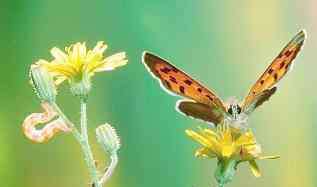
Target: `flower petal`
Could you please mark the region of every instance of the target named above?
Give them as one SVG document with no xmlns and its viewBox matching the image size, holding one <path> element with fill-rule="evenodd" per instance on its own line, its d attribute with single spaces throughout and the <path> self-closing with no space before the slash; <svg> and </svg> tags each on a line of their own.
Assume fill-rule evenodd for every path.
<svg viewBox="0 0 317 187">
<path fill-rule="evenodd" d="M 250 160 L 249 163 L 250 168 L 252 172 L 255 177 L 261 177 L 261 173 L 259 168 L 255 160 Z"/>
<path fill-rule="evenodd" d="M 222 133 L 223 143 L 226 144 L 231 144 L 233 142 L 233 138 L 231 132 L 232 131 L 228 128 L 229 129 L 224 129 L 224 131 Z"/>
<path fill-rule="evenodd" d="M 48 69 L 48 71 L 52 73 L 53 76 L 64 75 L 62 76 L 70 77 L 74 75 L 75 73 L 76 75 L 76 69 L 74 69 L 72 65 L 68 63 L 59 64 L 57 63 L 44 63 L 46 64 L 42 64 Z"/>
<path fill-rule="evenodd" d="M 38 60 L 36 63 L 35 61 L 35 65 L 40 65 L 47 66 L 51 65 L 49 64 L 51 63 L 43 59 Z"/>
<path fill-rule="evenodd" d="M 209 129 L 205 129 L 201 131 L 206 135 L 204 136 L 208 136 L 208 137 L 216 139 L 216 140 L 219 139 L 219 135 L 215 132 Z"/>
<path fill-rule="evenodd" d="M 51 53 L 52 55 L 58 63 L 66 63 L 68 59 L 67 55 L 61 50 L 59 48 L 55 47 L 51 49 Z"/>
<path fill-rule="evenodd" d="M 256 157 L 262 153 L 262 150 L 261 145 L 257 144 L 252 144 L 254 145 L 247 145 L 243 147 L 247 150 L 247 152 L 255 157 Z"/>
<path fill-rule="evenodd" d="M 197 132 L 190 130 L 186 129 L 188 130 L 185 130 L 185 133 L 189 136 L 194 140 L 206 147 L 212 147 L 212 145 L 209 140 L 197 133 Z"/>
<path fill-rule="evenodd" d="M 93 50 L 90 50 L 87 52 L 86 61 L 93 62 L 99 62 L 99 65 L 102 60 L 104 51 L 107 49 L 107 45 L 105 44 L 103 43 L 105 42 L 99 41 L 96 45 Z M 95 68 L 100 66 L 98 65 L 99 66 L 94 66 Z"/>
<path fill-rule="evenodd" d="M 261 156 L 256 159 L 277 159 L 281 157 L 278 155 L 274 156 Z"/>
<path fill-rule="evenodd" d="M 100 66 L 95 69 L 95 72 L 108 71 L 114 70 L 116 68 L 127 64 L 128 60 L 124 58 L 126 58 L 125 52 L 120 52 L 122 53 L 118 53 L 106 58 Z"/>
<path fill-rule="evenodd" d="M 236 150 L 234 144 L 231 144 L 227 145 L 222 145 L 221 149 L 222 149 L 221 153 L 222 157 L 229 158 L 235 151 Z"/>
<path fill-rule="evenodd" d="M 105 45 L 103 41 L 98 41 L 96 45 L 92 51 L 92 53 L 96 54 L 100 54 L 104 53 L 104 52 L 107 48 L 108 46 L 106 44 Z"/>
<path fill-rule="evenodd" d="M 55 81 L 55 84 L 58 85 L 59 85 L 67 79 L 67 77 L 63 76 L 59 76 L 61 77 L 57 77 Z"/>
<path fill-rule="evenodd" d="M 215 158 L 217 156 L 216 153 L 215 153 L 211 150 L 205 147 L 203 147 L 198 149 L 197 149 L 195 153 L 195 157 L 210 158 Z"/>
<path fill-rule="evenodd" d="M 85 42 L 83 43 L 79 46 L 78 51 L 79 58 L 84 59 L 86 56 L 86 43 Z"/>
<path fill-rule="evenodd" d="M 121 53 L 117 53 L 106 58 L 105 60 L 108 62 L 117 61 L 124 60 L 126 57 L 126 53 L 124 52 L 119 52 Z"/>
<path fill-rule="evenodd" d="M 82 44 L 78 42 L 79 43 L 74 44 L 76 45 L 71 46 L 69 51 L 70 55 L 69 53 L 71 63 L 76 64 L 77 67 L 80 67 L 81 63 L 83 59 L 80 58 L 80 54 L 83 47 L 85 47 L 85 44 L 84 43 Z"/>
<path fill-rule="evenodd" d="M 241 145 L 256 144 L 256 141 L 254 136 L 252 132 L 250 131 L 247 132 L 243 134 L 236 140 L 236 144 L 240 146 Z"/>
</svg>

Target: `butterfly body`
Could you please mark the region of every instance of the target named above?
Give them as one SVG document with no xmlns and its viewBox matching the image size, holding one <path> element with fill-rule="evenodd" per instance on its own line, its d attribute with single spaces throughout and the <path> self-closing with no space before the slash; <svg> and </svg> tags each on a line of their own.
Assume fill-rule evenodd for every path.
<svg viewBox="0 0 317 187">
<path fill-rule="evenodd" d="M 241 129 L 246 129 L 247 125 L 248 115 L 243 112 L 242 109 L 242 108 L 239 103 L 238 100 L 233 97 L 226 102 L 227 110 L 223 123 L 228 124 L 229 124 L 233 127 Z"/>
<path fill-rule="evenodd" d="M 230 98 L 226 105 L 228 106 L 227 109 L 227 113 L 231 115 L 234 119 L 237 119 L 237 117 L 240 113 L 241 115 L 242 110 L 241 106 L 240 106 L 235 98 Z"/>
<path fill-rule="evenodd" d="M 162 58 L 149 52 L 144 52 L 142 58 L 142 62 L 154 78 L 158 80 L 162 88 L 172 95 L 178 95 L 187 99 L 177 101 L 176 107 L 177 111 L 188 116 L 216 125 L 226 123 L 234 127 L 241 128 L 246 128 L 248 116 L 259 106 L 269 99 L 277 90 L 277 82 L 282 79 L 289 70 L 293 63 L 292 63 L 303 45 L 306 35 L 304 31 L 300 31 L 284 48 L 251 88 L 248 94 L 243 101 L 239 103 L 236 99 L 230 99 L 226 104 L 212 91 L 181 70 Z"/>
</svg>

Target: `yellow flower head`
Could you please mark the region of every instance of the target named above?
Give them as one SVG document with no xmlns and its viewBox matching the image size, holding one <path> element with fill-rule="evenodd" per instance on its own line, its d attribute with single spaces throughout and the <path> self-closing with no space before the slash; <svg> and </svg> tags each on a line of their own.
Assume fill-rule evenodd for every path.
<svg viewBox="0 0 317 187">
<path fill-rule="evenodd" d="M 51 51 L 51 53 L 54 58 L 53 60 L 49 62 L 45 60 L 39 60 L 36 64 L 42 65 L 47 68 L 50 73 L 54 76 L 56 84 L 59 84 L 65 80 L 68 80 L 71 84 L 72 82 L 76 88 L 76 83 L 84 82 L 89 91 L 90 85 L 90 79 L 96 72 L 109 71 L 121 66 L 125 65 L 128 61 L 124 52 L 118 53 L 111 56 L 104 58 L 103 54 L 107 47 L 101 40 L 96 45 L 92 50 L 87 50 L 85 43 L 77 43 L 65 48 L 65 51 L 63 51 L 58 48 L 54 47 Z M 80 89 L 86 89 L 81 87 L 80 87 Z"/>
<path fill-rule="evenodd" d="M 257 159 L 272 159 L 279 158 L 279 156 L 269 156 L 265 157 L 259 156 L 262 154 L 260 145 L 256 143 L 256 139 L 251 131 L 241 132 L 235 129 L 230 128 L 229 126 L 222 125 L 215 131 L 208 129 L 202 129 L 198 132 L 191 130 L 186 130 L 186 134 L 194 140 L 201 144 L 203 146 L 196 151 L 195 156 L 199 157 L 208 158 L 218 158 L 218 165 L 227 167 L 229 163 L 233 163 L 231 167 L 235 169 L 238 164 L 247 160 L 253 173 L 257 178 L 261 175 L 258 167 L 255 161 Z"/>
</svg>

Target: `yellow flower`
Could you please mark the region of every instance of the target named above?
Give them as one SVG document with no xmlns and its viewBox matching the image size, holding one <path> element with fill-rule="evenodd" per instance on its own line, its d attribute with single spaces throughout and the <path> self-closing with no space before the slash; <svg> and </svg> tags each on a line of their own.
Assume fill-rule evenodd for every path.
<svg viewBox="0 0 317 187">
<path fill-rule="evenodd" d="M 275 159 L 280 157 L 278 156 L 261 156 L 262 151 L 260 145 L 256 143 L 256 139 L 251 131 L 241 132 L 237 130 L 224 125 L 218 127 L 216 131 L 209 129 L 202 129 L 198 132 L 191 130 L 186 130 L 186 134 L 194 140 L 201 144 L 203 146 L 197 150 L 195 154 L 196 157 L 209 158 L 218 158 L 218 174 L 215 174 L 218 181 L 221 180 L 221 183 L 226 183 L 231 180 L 235 171 L 229 171 L 232 170 L 236 170 L 236 168 L 239 163 L 247 161 L 249 163 L 251 170 L 256 177 L 262 176 L 261 175 L 259 168 L 255 161 L 257 159 Z"/>
<path fill-rule="evenodd" d="M 66 80 L 73 84 L 74 89 L 79 89 L 79 91 L 84 91 L 88 92 L 90 88 L 90 79 L 96 72 L 109 71 L 121 66 L 125 65 L 128 61 L 124 52 L 121 52 L 108 57 L 104 58 L 103 54 L 107 47 L 102 41 L 96 43 L 96 46 L 91 50 L 87 50 L 85 43 L 77 43 L 65 48 L 65 52 L 55 47 L 51 51 L 51 53 L 54 58 L 52 61 L 40 60 L 36 63 L 43 66 L 54 76 L 56 85 Z M 78 84 L 83 82 L 85 85 Z"/>
</svg>

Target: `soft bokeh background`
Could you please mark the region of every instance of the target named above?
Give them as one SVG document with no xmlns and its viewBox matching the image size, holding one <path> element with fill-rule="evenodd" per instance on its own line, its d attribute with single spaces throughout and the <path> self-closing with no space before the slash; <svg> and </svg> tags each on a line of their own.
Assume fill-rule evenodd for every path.
<svg viewBox="0 0 317 187">
<path fill-rule="evenodd" d="M 96 158 L 102 168 L 107 158 L 96 143 L 93 130 L 101 123 L 108 122 L 116 127 L 122 138 L 119 166 L 107 187 L 159 187 L 163 186 L 184 187 L 200 187 L 215 186 L 213 175 L 215 160 L 201 160 L 194 158 L 193 153 L 197 144 L 185 136 L 184 130 L 203 124 L 178 114 L 174 109 L 174 104 L 177 98 L 169 96 L 163 92 L 142 65 L 140 59 L 143 50 L 150 50 L 168 59 L 213 89 L 224 99 L 234 95 L 241 99 L 247 92 L 251 85 L 283 47 L 300 29 L 305 28 L 308 34 L 306 45 L 296 60 L 296 66 L 283 82 L 276 95 L 253 115 L 249 121 L 265 153 L 282 155 L 280 160 L 259 161 L 263 176 L 257 179 L 253 177 L 246 164 L 240 165 L 239 170 L 232 183 L 227 185 L 232 187 L 253 186 L 261 187 L 274 186 L 303 186 L 308 187 L 317 186 L 315 153 L 317 153 L 316 134 L 317 95 L 315 86 L 317 82 L 316 69 L 317 30 L 316 17 L 316 0 L 217 1 L 213 0 L 194 1 L 190 0 L 176 1 L 171 0 L 149 1 L 108 0 L 86 1 L 70 0 L 66 1 L 24 0 L 2 0 L 0 4 L 0 52 L 1 56 L 0 129 L 0 186 L 19 187 L 66 187 L 71 186 L 88 187 L 88 175 L 79 146 L 71 135 L 61 135 L 47 144 L 33 144 L 24 137 L 21 131 L 21 123 L 28 113 L 40 111 L 39 103 L 28 83 L 28 66 L 40 58 L 51 59 L 49 51 L 53 46 L 62 47 L 78 41 L 86 41 L 91 48 L 99 40 L 105 40 L 110 46 L 107 54 L 123 51 L 127 52 L 131 64 L 116 71 L 96 75 L 89 103 L 89 131 Z M 79 116 L 79 102 L 69 94 L 66 84 L 60 90 L 58 100 L 67 114 L 77 123 Z"/>
</svg>

